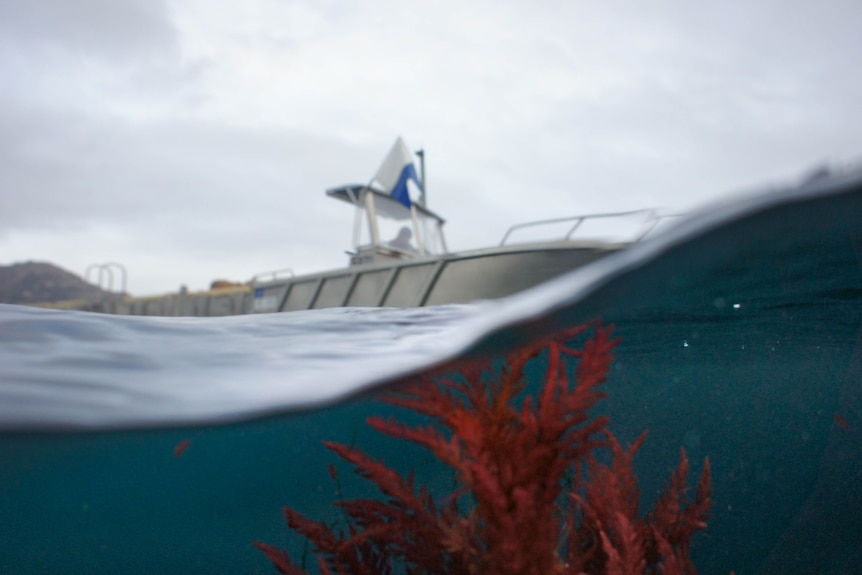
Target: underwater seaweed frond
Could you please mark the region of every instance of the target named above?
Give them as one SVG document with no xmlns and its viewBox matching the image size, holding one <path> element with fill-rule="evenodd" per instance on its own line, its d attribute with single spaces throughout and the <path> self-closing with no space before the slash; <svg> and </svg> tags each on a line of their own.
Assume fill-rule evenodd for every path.
<svg viewBox="0 0 862 575">
<path fill-rule="evenodd" d="M 464 377 L 435 381 L 425 378 L 389 394 L 383 401 L 421 413 L 430 418 L 430 425 L 413 428 L 391 419 L 369 418 L 368 425 L 393 437 L 407 439 L 425 447 L 455 471 L 459 483 L 475 504 L 463 520 L 441 525 L 448 535 L 436 545 L 472 572 L 548 574 L 559 571 L 561 564 L 556 553 L 563 525 L 558 518 L 558 502 L 564 487 L 564 478 L 575 462 L 602 444 L 595 437 L 606 424 L 606 418 L 589 419 L 588 412 L 602 396 L 595 388 L 605 379 L 611 360 L 610 351 L 615 344 L 610 329 L 597 327 L 593 338 L 580 351 L 563 345 L 588 329 L 580 326 L 508 354 L 507 364 L 496 378 L 481 377 L 492 372 L 490 363 L 473 362 L 458 370 Z M 544 353 L 548 364 L 538 398 L 524 397 L 519 409 L 517 400 L 527 386 L 524 370 L 529 361 Z M 569 378 L 571 358 L 580 358 L 577 386 Z"/>
<path fill-rule="evenodd" d="M 711 474 L 708 458 L 705 462 L 693 501 L 686 501 L 689 465 L 685 451 L 681 449 L 681 459 L 667 486 L 645 518 L 639 518 L 640 495 L 633 464 L 634 456 L 646 438 L 646 431 L 624 450 L 611 432 L 605 430 L 613 460 L 609 466 L 598 462 L 592 454 L 587 458 L 589 470 L 580 493 L 572 493 L 571 497 L 579 514 L 570 516 L 570 532 L 567 562 L 575 568 L 575 573 L 588 575 L 609 574 L 661 573 L 665 575 L 694 575 L 696 571 L 689 555 L 691 536 L 697 531 L 705 529 L 711 505 Z"/>
<path fill-rule="evenodd" d="M 421 378 L 384 396 L 386 402 L 428 417 L 428 425 L 411 426 L 391 418 L 369 417 L 368 424 L 379 432 L 420 445 L 454 470 L 457 486 L 443 500 L 437 501 L 427 486 L 417 486 L 412 472 L 405 477 L 356 448 L 336 443 L 324 444 L 353 466 L 357 474 L 377 485 L 384 498 L 337 501 L 348 519 L 347 528 L 338 532 L 291 509 L 283 509 L 289 527 L 309 540 L 317 550 L 320 572 L 355 575 L 401 573 L 413 574 L 581 575 L 694 574 L 688 554 L 691 534 L 705 527 L 711 492 L 707 461 L 694 501 L 684 505 L 688 464 L 685 454 L 654 510 L 643 519 L 638 516 L 639 495 L 632 457 L 645 439 L 645 433 L 625 450 L 607 429 L 608 417 L 590 417 L 589 412 L 604 395 L 597 388 L 606 380 L 615 344 L 610 327 L 581 325 L 506 354 L 507 365 L 495 371 L 490 361 L 469 361 L 448 366 L 457 376 Z M 307 572 L 292 562 L 288 554 L 265 544 L 255 543 L 283 574 L 301 575 Z M 548 365 L 535 398 L 528 393 L 525 367 L 540 356 Z M 613 457 L 608 465 L 600 463 L 594 454 L 605 447 Z M 593 334 L 578 349 L 567 343 L 583 336 L 593 326 Z"/>
<path fill-rule="evenodd" d="M 690 559 L 689 554 L 691 536 L 697 531 L 704 530 L 711 516 L 708 510 L 712 507 L 711 494 L 712 496 L 711 475 L 709 460 L 705 459 L 703 469 L 695 493 L 694 500 L 683 506 L 686 494 L 689 490 L 686 484 L 689 467 L 688 459 L 685 450 L 681 448 L 680 463 L 672 475 L 670 481 L 646 519 L 651 531 L 654 548 L 648 549 L 649 553 L 662 556 L 667 564 L 673 557 L 673 563 L 680 565 L 679 571 L 665 571 L 671 573 L 694 573 L 695 569 Z"/>
<path fill-rule="evenodd" d="M 253 542 L 254 545 L 263 552 L 283 575 L 305 575 L 305 571 L 293 565 L 287 552 L 266 544 L 258 542 Z"/>
</svg>

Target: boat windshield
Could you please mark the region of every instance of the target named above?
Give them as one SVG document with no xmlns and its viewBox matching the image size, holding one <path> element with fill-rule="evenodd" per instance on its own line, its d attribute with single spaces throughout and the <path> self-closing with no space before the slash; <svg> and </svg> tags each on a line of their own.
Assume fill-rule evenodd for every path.
<svg viewBox="0 0 862 575">
<path fill-rule="evenodd" d="M 417 224 L 424 248 L 426 254 L 435 255 L 444 254 L 447 250 L 443 236 L 442 223 L 440 220 L 421 211 L 417 211 Z"/>
<path fill-rule="evenodd" d="M 371 246 L 393 250 L 407 257 L 414 255 L 436 255 L 445 253 L 446 249 L 442 231 L 442 222 L 438 217 L 416 204 L 412 209 L 398 201 L 378 193 L 367 193 L 364 201 L 357 204 L 357 233 L 354 247 L 358 250 Z"/>
<path fill-rule="evenodd" d="M 418 249 L 410 210 L 400 202 L 387 200 L 388 198 L 378 196 L 373 199 L 377 217 L 376 222 L 378 234 L 378 245 L 395 248 L 401 251 L 412 253 L 418 253 Z"/>
</svg>

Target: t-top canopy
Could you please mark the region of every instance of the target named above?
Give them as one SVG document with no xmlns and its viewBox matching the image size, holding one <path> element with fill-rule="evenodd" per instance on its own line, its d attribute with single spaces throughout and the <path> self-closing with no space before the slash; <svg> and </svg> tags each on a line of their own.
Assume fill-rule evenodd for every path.
<svg viewBox="0 0 862 575">
<path fill-rule="evenodd" d="M 403 219 L 404 209 L 387 209 L 387 206 L 391 206 L 396 203 L 402 208 L 401 203 L 390 196 L 381 191 L 362 184 L 350 184 L 326 190 L 326 194 L 331 197 L 351 204 L 360 207 L 364 206 L 364 193 L 372 193 L 375 197 L 375 206 L 379 214 L 397 219 Z M 442 224 L 446 222 L 443 218 L 423 205 L 414 202 L 412 206 L 419 212 L 427 216 L 437 220 Z"/>
</svg>

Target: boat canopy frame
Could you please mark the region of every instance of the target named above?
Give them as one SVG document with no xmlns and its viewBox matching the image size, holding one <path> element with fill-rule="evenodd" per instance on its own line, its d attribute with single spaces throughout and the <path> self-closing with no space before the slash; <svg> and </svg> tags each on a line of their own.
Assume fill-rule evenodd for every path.
<svg viewBox="0 0 862 575">
<path fill-rule="evenodd" d="M 408 207 L 394 198 L 378 189 L 367 185 L 353 184 L 325 190 L 328 196 L 351 204 L 357 209 L 354 221 L 353 244 L 354 252 L 347 252 L 351 257 L 351 265 L 358 265 L 388 259 L 399 259 L 441 255 L 448 252 L 443 231 L 444 219 L 440 216 L 421 204 L 414 202 Z M 416 242 L 416 250 L 405 249 L 382 239 L 380 221 L 381 217 L 387 220 L 410 222 L 408 228 Z M 362 229 L 367 229 L 371 244 L 362 244 Z M 426 227 L 429 221 L 433 228 L 430 234 Z"/>
</svg>

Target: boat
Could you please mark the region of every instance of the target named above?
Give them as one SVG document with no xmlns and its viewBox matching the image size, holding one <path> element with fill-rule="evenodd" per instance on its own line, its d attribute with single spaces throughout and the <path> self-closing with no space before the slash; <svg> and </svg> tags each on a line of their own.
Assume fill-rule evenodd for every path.
<svg viewBox="0 0 862 575">
<path fill-rule="evenodd" d="M 402 138 L 398 138 L 370 183 L 345 185 L 326 190 L 327 196 L 354 207 L 353 249 L 348 252 L 349 264 L 344 268 L 298 276 L 290 268 L 257 274 L 247 283 L 236 285 L 215 285 L 213 289 L 192 293 L 185 291 L 148 297 L 113 298 L 72 307 L 105 313 L 157 316 L 215 316 L 282 312 L 339 307 L 416 307 L 464 303 L 510 296 L 630 246 L 650 233 L 666 217 L 651 209 L 573 216 L 518 224 L 510 228 L 497 246 L 450 253 L 445 240 L 443 218 L 427 207 L 424 183 L 424 153 L 419 151 L 421 175 L 417 172 L 412 154 Z M 594 223 L 636 221 L 632 237 L 612 239 L 582 233 Z M 514 237 L 540 228 L 557 231 L 555 235 L 539 240 L 517 242 Z"/>
</svg>

